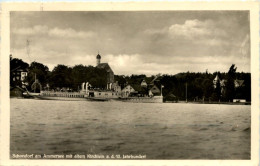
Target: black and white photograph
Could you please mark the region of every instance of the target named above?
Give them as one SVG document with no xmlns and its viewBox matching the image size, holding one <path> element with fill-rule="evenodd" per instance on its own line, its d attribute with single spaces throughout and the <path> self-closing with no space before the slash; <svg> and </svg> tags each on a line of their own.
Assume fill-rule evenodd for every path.
<svg viewBox="0 0 260 166">
<path fill-rule="evenodd" d="M 110 160 L 252 160 L 252 102 L 259 99 L 252 98 L 253 89 L 252 82 L 252 42 L 251 37 L 252 31 L 250 15 L 250 10 L 147 10 L 125 11 L 121 10 L 57 11 L 41 11 L 10 11 L 10 47 L 9 58 L 9 74 L 10 126 L 9 139 L 10 143 L 9 156 L 10 160 Z"/>
</svg>

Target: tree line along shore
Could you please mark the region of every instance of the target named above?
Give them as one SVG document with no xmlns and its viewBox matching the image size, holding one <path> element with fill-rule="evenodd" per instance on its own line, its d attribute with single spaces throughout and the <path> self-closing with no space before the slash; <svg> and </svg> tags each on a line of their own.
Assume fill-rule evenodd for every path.
<svg viewBox="0 0 260 166">
<path fill-rule="evenodd" d="M 144 80 L 149 84 L 151 81 L 160 88 L 163 85 L 162 93 L 164 97 L 164 101 L 172 102 L 183 101 L 210 103 L 219 102 L 225 103 L 226 102 L 232 102 L 236 99 L 241 99 L 247 102 L 251 102 L 251 73 L 237 72 L 235 64 L 232 64 L 227 72 L 221 72 L 217 71 L 213 73 L 203 72 L 204 73 L 196 72 L 184 72 L 173 75 L 167 74 L 161 74 L 149 76 L 142 74 L 138 75 L 134 74 L 130 75 L 115 75 L 114 79 L 123 89 L 127 84 L 134 85 L 139 85 Z M 51 72 L 46 65 L 35 61 L 29 64 L 20 59 L 10 57 L 10 87 L 16 87 L 25 88 L 30 91 L 32 91 L 32 85 L 35 81 L 35 76 L 41 85 L 43 90 L 52 90 L 79 91 L 82 82 L 89 82 L 94 87 L 98 89 L 106 89 L 107 84 L 106 83 L 107 74 L 106 70 L 90 66 L 85 66 L 81 64 L 70 67 L 59 63 Z M 26 76 L 22 80 L 17 78 L 21 76 L 21 72 L 24 72 Z"/>
</svg>

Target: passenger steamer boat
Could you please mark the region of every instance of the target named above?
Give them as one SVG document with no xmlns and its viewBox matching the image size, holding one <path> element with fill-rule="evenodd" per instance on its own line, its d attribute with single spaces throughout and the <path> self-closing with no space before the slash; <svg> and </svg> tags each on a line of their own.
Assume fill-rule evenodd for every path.
<svg viewBox="0 0 260 166">
<path fill-rule="evenodd" d="M 163 101 L 163 96 L 155 96 L 147 97 L 149 96 L 143 97 L 121 97 L 121 94 L 117 93 L 113 91 L 89 91 L 85 93 L 83 92 L 58 92 L 46 91 L 42 91 L 39 93 L 25 92 L 24 95 L 28 97 L 29 96 L 30 96 L 36 99 L 45 100 L 55 100 L 74 101 L 108 101 L 112 100 L 119 101 L 127 102 L 146 103 L 162 103 Z"/>
</svg>

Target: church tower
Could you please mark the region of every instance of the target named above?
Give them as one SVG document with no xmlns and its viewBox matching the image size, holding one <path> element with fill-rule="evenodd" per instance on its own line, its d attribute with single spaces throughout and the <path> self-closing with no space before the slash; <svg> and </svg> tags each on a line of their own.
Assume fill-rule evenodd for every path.
<svg viewBox="0 0 260 166">
<path fill-rule="evenodd" d="M 96 55 L 96 60 L 97 66 L 100 64 L 101 58 L 100 54 L 98 53 L 97 57 Z"/>
</svg>

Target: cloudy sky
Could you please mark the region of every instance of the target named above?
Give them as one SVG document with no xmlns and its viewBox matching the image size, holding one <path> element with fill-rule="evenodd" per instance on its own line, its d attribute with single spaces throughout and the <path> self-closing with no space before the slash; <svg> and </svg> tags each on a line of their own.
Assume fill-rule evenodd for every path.
<svg viewBox="0 0 260 166">
<path fill-rule="evenodd" d="M 101 62 L 108 62 L 113 70 L 115 74 L 123 74 L 127 75 L 136 74 L 144 74 L 148 75 L 161 73 L 166 74 L 176 74 L 180 72 L 205 72 L 207 68 L 210 73 L 217 71 L 227 72 L 232 63 L 236 64 L 237 71 L 250 72 L 250 38 L 249 15 L 248 11 L 160 11 L 152 12 L 147 12 L 12 12 L 10 21 L 11 39 L 11 53 L 14 57 L 22 59 L 28 63 L 35 61 L 42 63 L 48 66 L 51 71 L 56 64 L 64 64 L 69 66 L 73 66 L 77 64 L 90 65 L 95 66 L 96 62 L 96 57 L 98 50 L 102 57 Z M 30 41 L 29 47 L 30 59 L 27 54 L 26 40 Z"/>
</svg>

